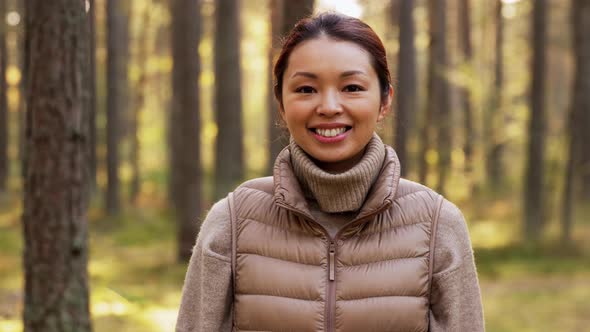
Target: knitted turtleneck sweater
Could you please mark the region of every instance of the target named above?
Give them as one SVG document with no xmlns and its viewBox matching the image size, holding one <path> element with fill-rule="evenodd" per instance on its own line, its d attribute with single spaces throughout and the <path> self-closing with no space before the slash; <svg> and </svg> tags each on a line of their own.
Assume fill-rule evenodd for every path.
<svg viewBox="0 0 590 332">
<path fill-rule="evenodd" d="M 378 135 L 375 133 L 367 145 L 362 159 L 354 166 L 345 172 L 334 174 L 319 168 L 301 148 L 291 139 L 289 147 L 292 167 L 306 197 L 315 199 L 323 212 L 334 213 L 356 211 L 361 207 L 371 187 L 379 174 L 385 155 L 385 147 Z"/>
</svg>

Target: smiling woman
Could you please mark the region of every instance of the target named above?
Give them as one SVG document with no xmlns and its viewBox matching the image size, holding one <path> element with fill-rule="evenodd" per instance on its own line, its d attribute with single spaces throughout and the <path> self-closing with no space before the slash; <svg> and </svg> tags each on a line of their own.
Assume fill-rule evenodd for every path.
<svg viewBox="0 0 590 332">
<path fill-rule="evenodd" d="M 483 331 L 483 316 L 478 282 L 470 240 L 462 213 L 456 206 L 431 189 L 400 177 L 400 164 L 394 150 L 383 143 L 374 129 L 390 110 L 393 93 L 383 44 L 370 27 L 358 19 L 338 14 L 326 13 L 299 22 L 287 37 L 275 66 L 275 95 L 280 106 L 280 113 L 291 135 L 290 144 L 276 158 L 273 177 L 253 179 L 243 184 L 213 207 L 203 224 L 187 271 L 176 331 Z"/>
</svg>

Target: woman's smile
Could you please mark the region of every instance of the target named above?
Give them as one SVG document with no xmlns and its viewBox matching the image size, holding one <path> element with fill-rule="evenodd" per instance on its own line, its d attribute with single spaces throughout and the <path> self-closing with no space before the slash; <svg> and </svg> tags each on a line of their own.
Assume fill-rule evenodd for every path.
<svg viewBox="0 0 590 332">
<path fill-rule="evenodd" d="M 343 140 L 347 137 L 349 133 L 352 128 L 352 126 L 347 125 L 339 123 L 323 123 L 325 124 L 314 125 L 309 129 L 316 139 L 322 143 L 335 143 L 339 142 Z"/>
</svg>

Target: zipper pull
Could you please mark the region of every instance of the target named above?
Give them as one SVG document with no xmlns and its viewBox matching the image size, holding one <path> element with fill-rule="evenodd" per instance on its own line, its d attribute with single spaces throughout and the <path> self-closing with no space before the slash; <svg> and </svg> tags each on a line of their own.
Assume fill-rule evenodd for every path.
<svg viewBox="0 0 590 332">
<path fill-rule="evenodd" d="M 331 242 L 330 244 L 329 257 L 329 279 L 330 281 L 334 281 L 335 279 L 335 246 L 334 242 Z"/>
</svg>

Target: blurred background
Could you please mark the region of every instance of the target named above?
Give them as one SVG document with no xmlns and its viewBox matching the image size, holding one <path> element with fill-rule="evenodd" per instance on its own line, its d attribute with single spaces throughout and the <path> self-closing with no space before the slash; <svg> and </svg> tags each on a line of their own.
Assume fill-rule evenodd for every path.
<svg viewBox="0 0 590 332">
<path fill-rule="evenodd" d="M 301 18 L 327 9 L 358 17 L 373 27 L 387 48 L 396 96 L 393 113 L 378 131 L 385 142 L 395 148 L 402 162 L 403 176 L 436 189 L 460 207 L 466 216 L 475 253 L 488 331 L 584 331 L 590 323 L 590 127 L 590 2 L 583 0 L 157 0 L 86 0 L 87 30 L 84 39 L 88 43 L 82 75 L 88 114 L 87 197 L 89 301 L 94 331 L 173 331 L 187 264 L 199 225 L 212 204 L 245 179 L 271 174 L 272 161 L 288 139 L 277 125 L 276 108 L 272 93 L 271 64 L 280 49 L 281 37 Z M 0 84 L 0 331 L 22 331 L 23 325 L 25 266 L 35 266 L 22 255 L 30 240 L 23 237 L 23 179 L 30 175 L 23 161 L 32 143 L 26 133 L 33 120 L 27 119 L 27 82 L 31 41 L 25 24 L 31 9 L 27 0 L 0 0 Z"/>
</svg>

